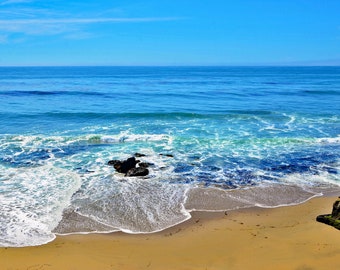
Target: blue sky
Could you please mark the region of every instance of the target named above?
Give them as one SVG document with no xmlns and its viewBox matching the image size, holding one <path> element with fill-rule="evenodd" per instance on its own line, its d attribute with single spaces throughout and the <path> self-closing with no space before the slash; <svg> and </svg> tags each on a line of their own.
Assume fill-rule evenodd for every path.
<svg viewBox="0 0 340 270">
<path fill-rule="evenodd" d="M 340 65 L 340 0 L 201 0 L 85 0 L 0 0 L 0 66 L 41 65 Z"/>
</svg>

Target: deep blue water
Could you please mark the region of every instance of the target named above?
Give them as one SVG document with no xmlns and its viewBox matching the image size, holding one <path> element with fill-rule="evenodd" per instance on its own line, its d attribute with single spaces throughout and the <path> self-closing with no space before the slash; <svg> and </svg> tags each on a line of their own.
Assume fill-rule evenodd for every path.
<svg viewBox="0 0 340 270">
<path fill-rule="evenodd" d="M 121 230 L 134 233 L 157 231 L 182 221 L 189 216 L 184 204 L 188 190 L 198 187 L 208 188 L 215 187 L 226 191 L 266 185 L 283 185 L 296 186 L 313 194 L 340 185 L 339 169 L 340 145 L 340 67 L 0 67 L 0 246 L 20 246 L 41 244 L 54 238 L 53 229 L 59 224 L 65 209 L 98 223 L 90 227 L 97 231 Z M 109 159 L 127 159 L 136 152 L 147 154 L 142 160 L 153 163 L 148 178 L 130 179 L 114 172 L 113 168 L 106 165 Z M 63 233 L 84 231 L 79 224 L 68 225 L 59 230 Z"/>
</svg>

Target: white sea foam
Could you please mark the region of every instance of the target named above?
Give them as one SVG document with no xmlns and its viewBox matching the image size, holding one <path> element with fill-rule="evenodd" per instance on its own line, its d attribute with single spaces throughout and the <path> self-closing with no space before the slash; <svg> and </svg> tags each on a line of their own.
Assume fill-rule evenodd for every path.
<svg viewBox="0 0 340 270">
<path fill-rule="evenodd" d="M 338 70 L 330 69 L 315 71 L 330 76 L 332 82 L 325 91 L 306 91 L 301 88 L 301 78 L 310 83 L 307 88 L 319 88 L 320 82 L 313 79 L 324 77 L 296 69 L 236 69 L 174 69 L 94 69 L 80 70 L 72 69 L 9 70 L 0 75 L 7 82 L 2 95 L 5 105 L 0 108 L 3 123 L 0 134 L 0 238 L 2 245 L 14 246 L 39 244 L 53 239 L 52 227 L 58 223 L 62 209 L 69 226 L 59 227 L 72 232 L 123 230 L 130 233 L 156 231 L 189 218 L 188 210 L 196 209 L 213 210 L 257 206 L 270 207 L 299 203 L 330 188 L 339 187 L 339 140 L 337 108 L 316 98 L 324 94 L 324 100 L 338 96 Z M 150 173 L 146 178 L 127 178 L 105 164 L 112 159 L 125 159 L 137 152 L 147 155 L 139 160 L 155 164 L 149 167 Z M 206 188 L 194 188 L 186 194 L 187 186 L 196 184 Z M 123 93 L 123 101 L 115 98 L 117 93 Z M 212 187 L 239 188 L 235 190 L 217 189 Z M 18 78 L 25 83 L 17 85 Z M 72 216 L 65 215 L 69 209 Z M 174 155 L 169 157 L 160 153 Z"/>
<path fill-rule="evenodd" d="M 325 171 L 319 171 L 318 174 L 312 174 L 294 173 L 286 175 L 280 179 L 280 182 L 288 184 L 292 184 L 301 186 L 307 188 L 320 188 L 324 187 L 329 188 L 330 185 L 339 186 L 340 188 L 340 180 L 339 173 L 335 174 L 333 173 L 329 173 Z M 337 169 L 339 172 L 339 165 Z"/>
<path fill-rule="evenodd" d="M 116 181 L 111 176 L 98 182 L 93 181 L 86 190 L 74 196 L 72 204 L 76 212 L 83 216 L 110 227 L 117 228 L 122 231 L 130 233 L 149 233 L 158 231 L 173 226 L 190 218 L 190 214 L 184 209 L 183 203 L 185 199 L 186 188 L 182 185 L 163 183 L 157 181 L 140 179 L 130 179 L 123 182 Z M 67 231 L 62 231 L 58 233 L 67 233 Z M 62 222 L 68 222 L 66 219 Z"/>
<path fill-rule="evenodd" d="M 22 168 L 14 169 L 6 168 L 6 173 L 1 175 L 0 210 L 0 246 L 28 246 L 39 245 L 51 241 L 56 237 L 51 232 L 61 219 L 63 209 L 69 204 L 71 196 L 80 187 L 80 180 L 78 176 L 69 171 L 47 165 L 31 168 Z"/>
<path fill-rule="evenodd" d="M 115 136 L 109 135 L 102 136 L 101 135 L 100 140 L 105 143 L 118 143 L 129 142 L 144 141 L 142 142 L 149 141 L 162 141 L 167 140 L 165 141 L 170 141 L 171 139 L 168 135 L 160 134 L 130 134 L 124 132 L 120 134 Z"/>
<path fill-rule="evenodd" d="M 94 172 L 82 176 L 83 187 L 72 197 L 71 213 L 74 210 L 76 216 L 64 218 L 56 230 L 58 234 L 65 234 L 77 232 L 103 232 L 120 230 L 129 233 L 150 233 L 165 229 L 190 218 L 190 214 L 185 210 L 183 204 L 185 197 L 187 186 L 178 184 L 171 184 L 164 179 L 171 181 L 171 177 L 176 177 L 173 172 L 174 167 L 172 165 L 173 158 L 160 155 L 152 149 L 143 147 L 138 150 L 146 156 L 139 158 L 140 160 L 153 164 L 149 167 L 150 174 L 144 178 L 131 177 L 127 178 L 123 174 L 115 173 L 111 166 L 103 166 L 104 161 L 107 161 L 110 153 L 97 153 L 96 158 L 91 158 L 92 162 L 88 166 L 92 167 Z M 126 158 L 130 156 L 120 153 L 119 158 Z M 165 141 L 166 146 L 169 143 Z M 163 140 L 159 143 L 163 144 Z"/>
<path fill-rule="evenodd" d="M 273 183 L 230 191 L 213 188 L 195 188 L 188 191 L 189 185 L 176 183 L 186 181 L 184 174 L 189 175 L 191 183 L 199 183 L 208 184 L 212 177 L 217 184 L 229 181 L 238 185 L 239 175 L 234 179 L 227 174 L 248 171 L 255 177 L 264 178 L 268 175 L 268 171 L 242 165 L 242 161 L 269 159 L 274 151 L 284 145 L 286 150 L 293 152 L 296 145 L 335 144 L 340 143 L 338 138 L 309 139 L 269 138 L 241 138 L 214 136 L 214 140 L 192 136 L 177 137 L 164 134 L 135 134 L 128 131 L 110 135 L 96 134 L 73 136 L 16 136 L 6 139 L 2 147 L 15 150 L 9 154 L 13 159 L 37 157 L 34 167 L 26 168 L 20 167 L 3 169 L 0 174 L 1 180 L 0 200 L 4 203 L 0 206 L 1 214 L 0 246 L 17 246 L 38 245 L 54 239 L 53 229 L 59 224 L 57 232 L 61 234 L 76 233 L 123 231 L 129 233 L 152 233 L 172 226 L 190 218 L 190 211 L 196 210 L 215 211 L 229 210 L 253 206 L 274 207 L 301 203 L 324 192 L 319 186 L 339 185 L 339 174 L 332 172 L 339 165 L 327 163 L 325 166 L 330 166 L 330 173 L 317 167 L 324 165 L 318 163 L 312 168 L 319 171 L 315 175 L 308 173 L 273 172 L 272 179 L 280 184 L 275 187 Z M 127 178 L 115 172 L 113 168 L 105 165 L 109 159 L 124 159 L 129 157 L 135 152 L 146 154 L 141 160 L 152 164 L 149 176 L 145 178 Z M 82 218 L 70 219 L 64 218 L 60 224 L 63 212 L 68 207 Z M 40 149 L 44 150 L 49 159 L 39 159 Z M 160 155 L 161 152 L 174 154 L 174 158 Z M 189 166 L 188 171 L 175 170 L 182 166 Z M 233 157 L 228 164 L 231 168 L 224 163 L 228 156 Z M 269 167 L 279 165 L 270 160 Z M 209 165 L 216 168 L 209 172 Z M 199 178 L 207 175 L 207 181 Z"/>
<path fill-rule="evenodd" d="M 340 134 L 339 136 L 332 138 L 320 138 L 315 141 L 322 144 L 340 144 Z"/>
<path fill-rule="evenodd" d="M 107 135 L 99 134 L 92 134 L 81 136 L 52 136 L 46 137 L 29 135 L 7 136 L 2 142 L 2 147 L 11 146 L 15 145 L 23 149 L 27 149 L 34 150 L 40 147 L 52 147 L 57 145 L 62 146 L 83 143 L 105 143 L 110 144 L 129 142 L 149 142 L 147 141 L 154 142 L 161 141 L 165 142 L 172 143 L 173 139 L 172 137 L 166 134 L 135 134 L 128 132 L 122 132 L 118 134 Z"/>
</svg>

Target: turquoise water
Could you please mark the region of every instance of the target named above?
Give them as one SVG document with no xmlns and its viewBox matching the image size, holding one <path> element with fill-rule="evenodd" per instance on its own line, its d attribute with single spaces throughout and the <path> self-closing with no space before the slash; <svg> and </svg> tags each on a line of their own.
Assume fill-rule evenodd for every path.
<svg viewBox="0 0 340 270">
<path fill-rule="evenodd" d="M 254 206 L 273 207 L 298 203 L 320 194 L 339 190 L 340 124 L 340 67 L 21 67 L 1 67 L 0 75 L 0 246 L 19 246 L 38 245 L 53 240 L 56 234 L 122 231 L 133 233 L 148 233 L 158 231 L 188 219 L 192 210 L 220 210 Z M 142 178 L 126 178 L 106 164 L 110 159 L 125 159 L 137 152 L 145 154 L 140 160 L 152 163 L 149 176 Z"/>
</svg>

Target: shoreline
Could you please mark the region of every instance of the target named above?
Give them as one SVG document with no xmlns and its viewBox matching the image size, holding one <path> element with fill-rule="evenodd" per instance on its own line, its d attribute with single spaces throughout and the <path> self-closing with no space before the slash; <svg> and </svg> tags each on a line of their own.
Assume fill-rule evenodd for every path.
<svg viewBox="0 0 340 270">
<path fill-rule="evenodd" d="M 332 204 L 337 197 L 322 196 L 314 198 L 298 205 L 273 208 L 263 208 L 255 207 L 223 212 L 191 211 L 192 218 L 171 228 L 152 234 L 128 234 L 121 232 L 117 232 L 105 234 L 91 234 L 57 235 L 55 240 L 42 246 L 15 248 L 0 248 L 0 260 L 3 269 L 80 269 L 84 270 L 97 269 L 246 269 L 314 269 L 336 269 L 340 256 L 340 237 L 339 230 L 316 221 L 316 215 L 331 213 Z"/>
<path fill-rule="evenodd" d="M 156 225 L 157 221 L 150 223 L 156 227 L 151 230 L 132 230 L 125 226 L 121 227 L 97 221 L 89 217 L 84 216 L 76 212 L 71 207 L 64 210 L 62 218 L 57 227 L 52 230 L 53 234 L 61 236 L 77 234 L 89 234 L 93 233 L 100 234 L 106 234 L 120 232 L 134 235 L 145 234 L 154 234 L 177 226 L 191 219 L 191 213 L 196 212 L 217 212 L 234 211 L 251 208 L 272 208 L 292 206 L 304 203 L 313 198 L 323 196 L 330 196 L 340 194 L 340 187 L 336 186 L 332 188 L 321 188 L 313 190 L 307 190 L 299 186 L 294 185 L 280 184 L 273 185 L 269 184 L 263 184 L 258 186 L 241 189 L 235 189 L 225 190 L 215 187 L 204 188 L 200 187 L 196 187 L 188 188 L 184 193 L 184 200 L 177 205 L 173 205 L 178 208 L 175 214 L 177 220 L 169 220 L 167 224 L 162 220 L 163 226 Z M 144 191 L 143 195 L 148 196 Z M 138 220 L 140 222 L 146 220 Z"/>
</svg>

